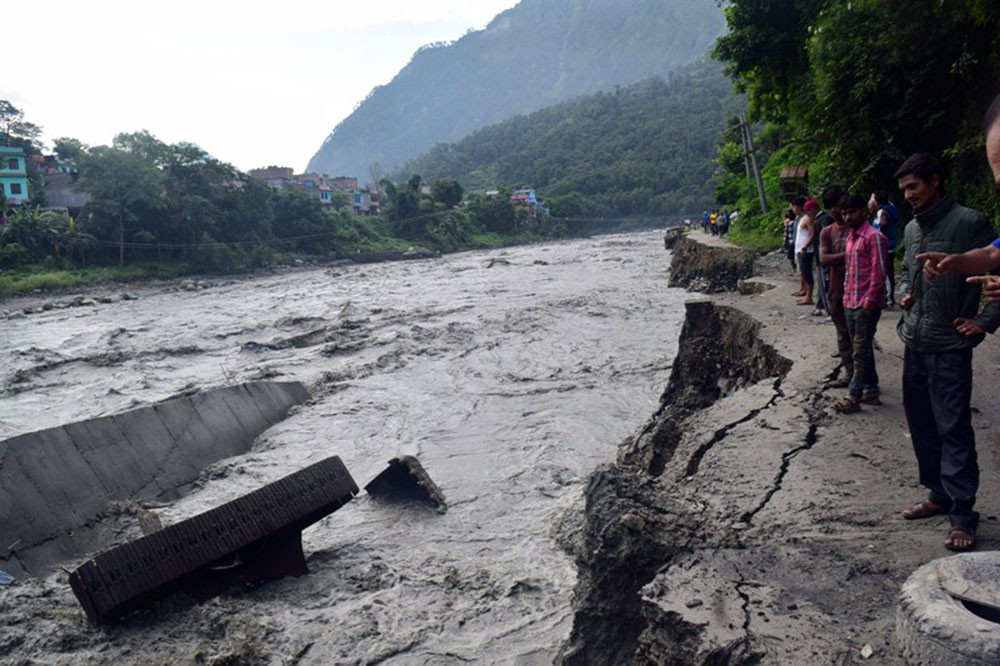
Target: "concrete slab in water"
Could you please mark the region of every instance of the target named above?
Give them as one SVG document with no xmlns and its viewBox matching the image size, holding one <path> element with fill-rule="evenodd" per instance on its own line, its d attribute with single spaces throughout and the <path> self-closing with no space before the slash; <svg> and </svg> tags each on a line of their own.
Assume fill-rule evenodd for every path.
<svg viewBox="0 0 1000 666">
<path fill-rule="evenodd" d="M 210 462 L 248 451 L 257 435 L 286 417 L 289 410 L 310 397 L 304 386 L 296 382 L 270 383 L 259 382 L 210 390 L 118 414 L 52 428 L 0 441 L 0 523 L 3 527 L 0 548 L 0 567 L 19 576 L 40 574 L 86 545 L 71 535 L 99 518 L 112 500 L 144 500 L 161 498 L 194 480 Z"/>
</svg>

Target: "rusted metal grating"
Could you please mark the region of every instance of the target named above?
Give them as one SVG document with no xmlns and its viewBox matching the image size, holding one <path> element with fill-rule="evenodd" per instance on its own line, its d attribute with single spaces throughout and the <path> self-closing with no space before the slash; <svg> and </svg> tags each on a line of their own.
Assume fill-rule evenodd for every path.
<svg viewBox="0 0 1000 666">
<path fill-rule="evenodd" d="M 243 573 L 230 579 L 246 582 L 280 572 L 293 575 L 305 572 L 300 539 L 301 530 L 336 510 L 352 499 L 359 489 L 340 459 L 335 455 L 216 508 L 100 554 L 83 564 L 70 574 L 70 584 L 89 618 L 96 622 L 122 614 L 169 591 L 186 577 L 224 558 L 235 555 L 245 561 L 256 555 L 279 552 L 290 557 L 290 561 L 276 566 L 265 563 L 246 567 Z M 276 539 L 283 543 L 274 546 Z"/>
</svg>

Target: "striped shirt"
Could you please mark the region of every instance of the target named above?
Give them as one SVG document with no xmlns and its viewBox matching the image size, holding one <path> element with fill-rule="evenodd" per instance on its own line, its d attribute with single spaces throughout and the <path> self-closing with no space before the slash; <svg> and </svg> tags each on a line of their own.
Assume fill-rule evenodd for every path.
<svg viewBox="0 0 1000 666">
<path fill-rule="evenodd" d="M 845 309 L 861 308 L 867 306 L 871 309 L 882 309 L 885 304 L 885 292 L 887 244 L 886 238 L 869 223 L 865 221 L 859 228 L 848 233 L 845 248 L 846 274 L 844 288 L 843 305 Z"/>
</svg>

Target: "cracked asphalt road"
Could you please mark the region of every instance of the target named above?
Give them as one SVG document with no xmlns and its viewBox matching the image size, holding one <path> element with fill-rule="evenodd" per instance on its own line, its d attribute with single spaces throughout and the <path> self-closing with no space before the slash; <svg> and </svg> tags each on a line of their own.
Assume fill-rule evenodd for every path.
<svg viewBox="0 0 1000 666">
<path fill-rule="evenodd" d="M 876 358 L 884 404 L 852 415 L 837 415 L 831 405 L 844 391 L 829 388 L 839 362 L 828 354 L 836 348 L 834 327 L 822 318 L 806 316 L 789 295 L 798 285 L 784 262 L 764 259 L 761 280 L 775 288 L 755 295 L 722 294 L 712 300 L 747 313 L 762 324 L 759 337 L 795 363 L 775 395 L 774 382 L 764 381 L 722 399 L 695 417 L 660 479 L 670 491 L 700 503 L 700 531 L 643 590 L 647 615 L 656 618 L 658 609 L 677 613 L 689 628 L 702 626 L 699 656 L 715 650 L 728 651 L 734 664 L 747 655 L 760 654 L 766 664 L 836 664 L 860 662 L 860 648 L 870 644 L 877 664 L 903 664 L 894 642 L 895 605 L 901 583 L 920 565 L 949 553 L 943 547 L 948 518 L 903 521 L 899 511 L 927 494 L 917 483 L 917 472 L 901 402 L 902 344 L 894 331 L 900 310 L 885 311 L 878 329 Z M 974 424 L 981 468 L 979 549 L 1000 548 L 1000 429 L 996 425 L 997 378 L 1000 367 L 1000 340 L 991 335 L 975 352 Z M 639 646 L 665 642 L 654 636 L 656 619 L 651 619 Z M 746 607 L 745 623 L 732 619 L 734 607 Z"/>
</svg>

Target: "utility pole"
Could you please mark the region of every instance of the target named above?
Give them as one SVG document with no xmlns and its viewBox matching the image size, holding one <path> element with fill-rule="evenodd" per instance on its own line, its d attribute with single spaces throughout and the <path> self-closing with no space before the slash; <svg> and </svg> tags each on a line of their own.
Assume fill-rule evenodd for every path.
<svg viewBox="0 0 1000 666">
<path fill-rule="evenodd" d="M 748 181 L 751 177 L 750 163 L 749 156 L 749 151 L 746 139 L 742 115 L 739 118 L 740 121 L 738 126 L 742 147 L 744 154 L 745 174 Z"/>
<path fill-rule="evenodd" d="M 755 149 L 750 129 L 746 121 L 745 116 L 740 115 L 740 122 L 745 144 L 745 155 L 749 158 L 757 186 L 762 212 L 767 211 L 767 205 L 764 187 L 755 155 Z"/>
</svg>

